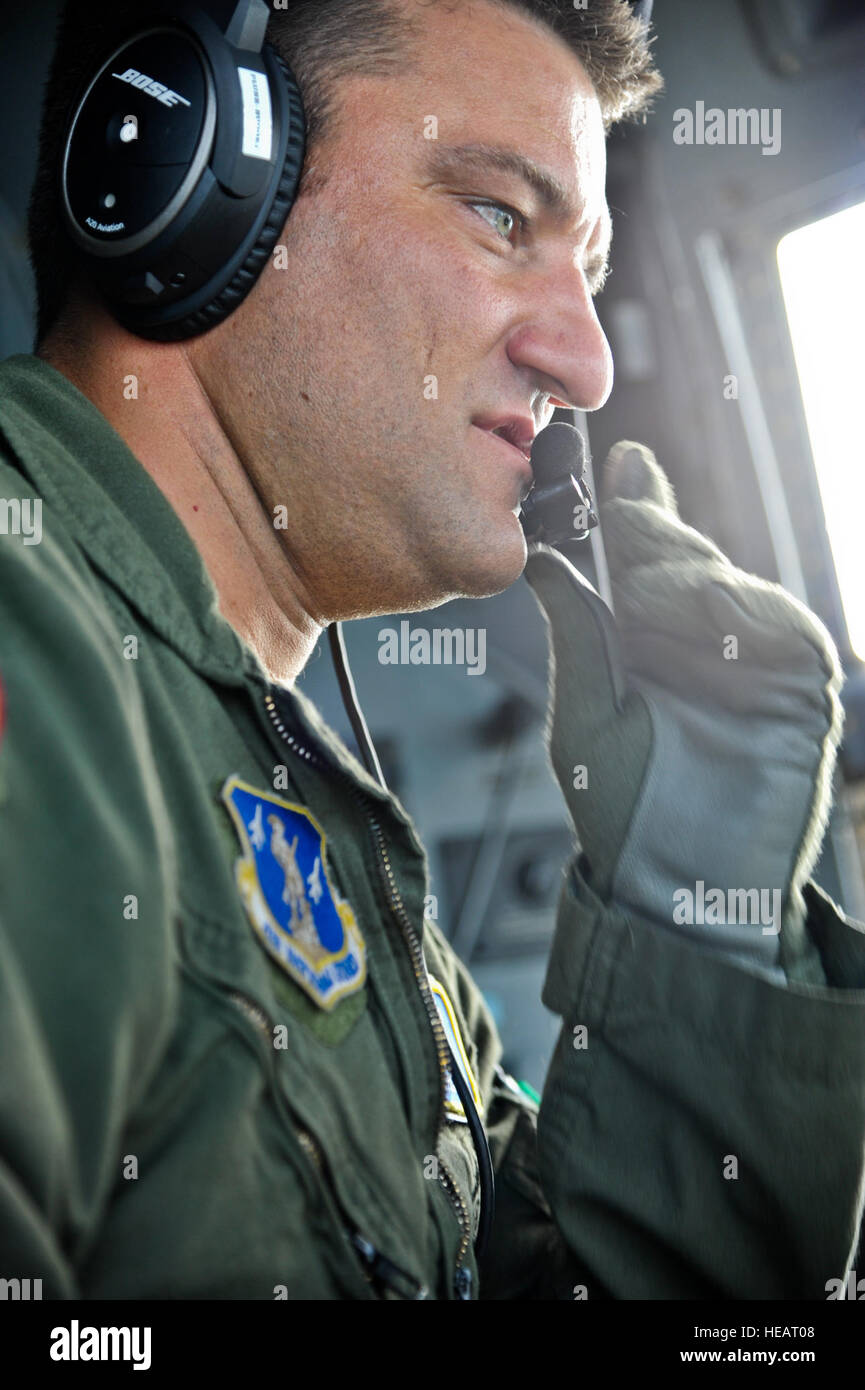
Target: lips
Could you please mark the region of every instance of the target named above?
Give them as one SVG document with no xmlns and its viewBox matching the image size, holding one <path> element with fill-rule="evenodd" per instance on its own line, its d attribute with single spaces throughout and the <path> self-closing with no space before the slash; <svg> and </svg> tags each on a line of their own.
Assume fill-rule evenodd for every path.
<svg viewBox="0 0 865 1390">
<path fill-rule="evenodd" d="M 494 415 L 485 415 L 475 418 L 472 423 L 478 428 L 501 438 L 521 452 L 529 462 L 536 431 L 536 426 L 533 416 L 501 412 Z"/>
<path fill-rule="evenodd" d="M 524 447 L 520 448 L 501 432 L 483 428 L 477 423 L 473 426 L 488 437 L 495 445 L 497 455 L 501 456 L 503 462 L 510 462 L 512 468 L 515 464 L 521 480 L 518 504 L 514 511 L 518 510 L 534 486 L 535 480 L 529 457 L 530 444 L 524 439 Z"/>
</svg>

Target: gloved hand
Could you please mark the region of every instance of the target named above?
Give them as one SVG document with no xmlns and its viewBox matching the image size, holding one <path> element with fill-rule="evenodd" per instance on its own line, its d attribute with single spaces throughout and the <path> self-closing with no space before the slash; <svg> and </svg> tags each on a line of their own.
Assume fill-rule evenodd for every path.
<svg viewBox="0 0 865 1390">
<path fill-rule="evenodd" d="M 551 629 L 552 718 L 548 733 L 551 758 L 585 857 L 578 862 L 597 897 L 675 931 L 772 978 L 825 982 L 818 953 L 808 938 L 803 890 L 817 859 L 831 804 L 833 771 L 842 724 L 840 663 L 831 637 L 816 617 L 783 589 L 735 568 L 713 543 L 680 521 L 671 486 L 648 448 L 625 441 L 613 447 L 604 472 L 601 517 L 617 618 L 563 554 L 543 545 L 531 547 L 525 573 Z"/>
</svg>

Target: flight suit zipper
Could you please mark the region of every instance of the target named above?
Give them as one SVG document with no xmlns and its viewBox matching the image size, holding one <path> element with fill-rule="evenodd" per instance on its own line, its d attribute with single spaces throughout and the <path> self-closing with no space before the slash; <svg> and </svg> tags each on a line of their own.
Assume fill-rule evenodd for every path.
<svg viewBox="0 0 865 1390">
<path fill-rule="evenodd" d="M 450 1053 L 442 1024 L 428 983 L 421 942 L 407 914 L 395 877 L 382 830 L 370 799 L 355 786 L 349 775 L 340 768 L 323 760 L 318 754 L 302 745 L 285 727 L 272 695 L 266 691 L 264 701 L 268 717 L 282 741 L 299 757 L 322 771 L 338 775 L 363 813 L 371 834 L 379 874 L 388 904 L 407 947 L 418 988 L 425 1007 L 435 1041 L 439 1064 L 439 1102 L 437 1131 L 441 1130 L 445 1114 L 445 1082 L 450 1062 Z M 437 1157 L 437 1177 L 457 1215 L 461 1232 L 453 1286 L 459 1299 L 471 1299 L 471 1271 L 464 1263 L 471 1239 L 471 1219 L 465 1203 L 450 1172 L 442 1159 Z"/>
</svg>

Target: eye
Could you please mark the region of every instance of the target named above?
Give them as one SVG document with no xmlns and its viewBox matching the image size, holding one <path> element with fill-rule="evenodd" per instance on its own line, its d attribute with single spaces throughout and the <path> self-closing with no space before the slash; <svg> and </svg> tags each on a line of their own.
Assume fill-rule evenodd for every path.
<svg viewBox="0 0 865 1390">
<path fill-rule="evenodd" d="M 506 205 L 491 201 L 478 201 L 468 204 L 471 208 L 481 210 L 480 214 L 499 234 L 503 240 L 510 240 L 515 229 L 522 232 L 526 230 L 527 221 L 520 213 Z M 491 218 L 484 215 L 491 212 Z"/>
</svg>

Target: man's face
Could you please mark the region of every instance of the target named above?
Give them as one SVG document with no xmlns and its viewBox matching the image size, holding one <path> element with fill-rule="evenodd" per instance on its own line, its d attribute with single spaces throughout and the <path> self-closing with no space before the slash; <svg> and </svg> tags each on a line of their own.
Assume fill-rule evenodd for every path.
<svg viewBox="0 0 865 1390">
<path fill-rule="evenodd" d="M 605 144 L 599 104 L 582 65 L 560 39 L 517 11 L 478 0 L 455 8 L 403 2 L 421 27 L 414 60 L 398 78 L 348 78 L 339 87 L 341 120 L 315 153 L 310 190 L 294 207 L 281 237 L 287 269 L 272 261 L 254 292 L 225 325 L 191 345 L 190 354 L 269 512 L 284 503 L 289 526 L 278 533 L 320 620 L 419 610 L 455 597 L 497 594 L 520 576 L 527 556 L 517 509 L 532 480 L 525 454 L 490 431 L 505 421 L 524 447 L 550 420 L 556 399 L 588 410 L 602 406 L 612 386 L 611 354 L 593 309 L 591 286 L 607 255 L 610 223 L 604 196 Z M 551 202 L 514 167 L 515 158 L 536 166 L 559 184 L 565 206 Z M 504 152 L 498 162 L 478 147 Z"/>
</svg>

